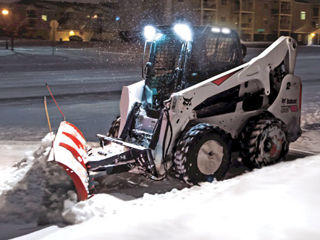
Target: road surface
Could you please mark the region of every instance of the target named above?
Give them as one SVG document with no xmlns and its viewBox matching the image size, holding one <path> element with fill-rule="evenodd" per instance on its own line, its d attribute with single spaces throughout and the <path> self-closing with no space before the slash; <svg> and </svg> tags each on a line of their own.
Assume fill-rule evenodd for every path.
<svg viewBox="0 0 320 240">
<path fill-rule="evenodd" d="M 58 55 L 51 58 L 50 53 L 50 48 L 23 48 L 19 50 L 23 56 L 15 55 L 0 58 L 1 65 L 0 86 L 0 140 L 40 140 L 48 130 L 44 112 L 42 95 L 48 95 L 44 83 L 49 83 L 54 94 L 58 95 L 57 99 L 68 120 L 74 123 L 82 130 L 89 141 L 95 141 L 95 133 L 105 133 L 111 123 L 119 113 L 119 107 L 120 91 L 123 85 L 129 84 L 140 79 L 140 65 L 136 62 L 132 62 L 132 58 L 139 59 L 139 52 L 134 57 L 131 52 L 127 55 L 87 49 L 64 49 L 58 50 Z M 301 76 L 303 81 L 303 106 L 316 102 L 320 102 L 320 71 L 319 67 L 320 57 L 320 47 L 300 47 L 298 51 L 296 70 L 296 75 Z M 56 130 L 61 118 L 53 102 L 49 99 L 49 111 L 53 126 Z M 249 48 L 246 61 L 260 53 L 264 49 L 257 49 Z M 65 59 L 64 64 L 58 63 L 57 58 Z M 27 55 L 31 60 L 27 62 L 26 57 Z M 30 56 L 30 52 L 37 54 Z"/>
</svg>

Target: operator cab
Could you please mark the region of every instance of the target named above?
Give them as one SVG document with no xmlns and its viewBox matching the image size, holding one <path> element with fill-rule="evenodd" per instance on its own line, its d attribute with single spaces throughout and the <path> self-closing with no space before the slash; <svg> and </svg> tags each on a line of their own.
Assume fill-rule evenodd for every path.
<svg viewBox="0 0 320 240">
<path fill-rule="evenodd" d="M 185 24 L 176 24 L 174 27 L 169 26 L 156 28 L 152 26 L 145 26 L 144 33 L 146 39 L 145 50 L 144 59 L 147 59 L 143 73 L 145 81 L 144 98 L 144 102 L 147 114 L 155 116 L 159 114 L 165 100 L 169 99 L 172 93 L 179 91 L 221 73 L 233 68 L 243 63 L 242 47 L 237 33 L 227 28 L 212 27 L 208 26 L 202 27 L 191 27 Z"/>
</svg>

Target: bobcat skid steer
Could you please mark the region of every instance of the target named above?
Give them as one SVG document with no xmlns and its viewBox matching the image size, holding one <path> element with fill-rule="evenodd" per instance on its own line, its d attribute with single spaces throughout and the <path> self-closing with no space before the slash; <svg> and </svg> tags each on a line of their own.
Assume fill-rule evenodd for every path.
<svg viewBox="0 0 320 240">
<path fill-rule="evenodd" d="M 100 147 L 90 148 L 80 130 L 69 122 L 61 122 L 52 149 L 51 159 L 61 165 L 71 177 L 77 190 L 79 200 L 87 199 L 91 194 L 92 177 L 103 174 L 107 175 L 127 171 L 140 173 L 155 180 L 162 180 L 168 172 L 190 184 L 223 178 L 229 167 L 232 153 L 236 152 L 243 164 L 251 168 L 272 164 L 284 159 L 288 151 L 289 143 L 295 141 L 301 134 L 300 124 L 301 106 L 301 79 L 294 74 L 297 44 L 291 37 L 281 37 L 257 57 L 243 64 L 243 50 L 236 32 L 226 28 L 210 27 L 192 27 L 179 23 L 171 27 L 161 27 L 145 26 L 144 33 L 146 39 L 143 66 L 143 80 L 129 86 L 123 87 L 120 103 L 120 117 L 114 121 L 107 135 L 98 134 Z"/>
</svg>

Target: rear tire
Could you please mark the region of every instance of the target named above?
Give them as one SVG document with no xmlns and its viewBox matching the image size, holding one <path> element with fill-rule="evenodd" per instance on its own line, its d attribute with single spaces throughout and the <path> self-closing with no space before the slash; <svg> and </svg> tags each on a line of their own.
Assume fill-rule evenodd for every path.
<svg viewBox="0 0 320 240">
<path fill-rule="evenodd" d="M 229 168 L 231 156 L 231 140 L 230 136 L 220 129 L 211 125 L 204 123 L 199 123 L 183 133 L 176 146 L 176 150 L 174 154 L 174 169 L 177 177 L 189 183 L 195 183 L 207 181 L 211 183 L 214 179 L 221 180 Z"/>
<path fill-rule="evenodd" d="M 121 119 L 119 115 L 112 123 L 110 128 L 106 135 L 106 136 L 114 138 L 118 138 L 120 126 L 120 123 Z"/>
<path fill-rule="evenodd" d="M 277 119 L 273 118 L 264 118 L 266 119 L 254 120 L 250 121 L 245 128 L 242 134 L 242 149 L 240 153 L 242 157 L 244 165 L 252 169 L 277 163 L 285 159 L 289 149 L 289 143 L 287 139 L 287 132 L 284 123 Z"/>
</svg>

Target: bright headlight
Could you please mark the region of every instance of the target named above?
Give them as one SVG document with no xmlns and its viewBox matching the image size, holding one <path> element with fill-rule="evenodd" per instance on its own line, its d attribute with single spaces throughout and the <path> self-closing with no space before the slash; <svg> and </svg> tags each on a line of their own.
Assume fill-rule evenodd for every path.
<svg viewBox="0 0 320 240">
<path fill-rule="evenodd" d="M 154 40 L 156 36 L 156 30 L 153 26 L 149 25 L 148 25 L 144 27 L 144 36 L 147 42 L 148 41 L 154 41 Z"/>
<path fill-rule="evenodd" d="M 191 30 L 189 26 L 185 24 L 177 24 L 174 26 L 174 30 L 177 35 L 183 40 L 187 41 L 191 41 L 192 39 L 192 34 Z"/>
<path fill-rule="evenodd" d="M 230 34 L 231 32 L 232 31 L 228 28 L 222 28 L 222 33 L 226 34 Z"/>
<path fill-rule="evenodd" d="M 220 33 L 221 32 L 220 28 L 216 27 L 212 27 L 211 30 L 212 32 L 216 33 Z"/>
</svg>

